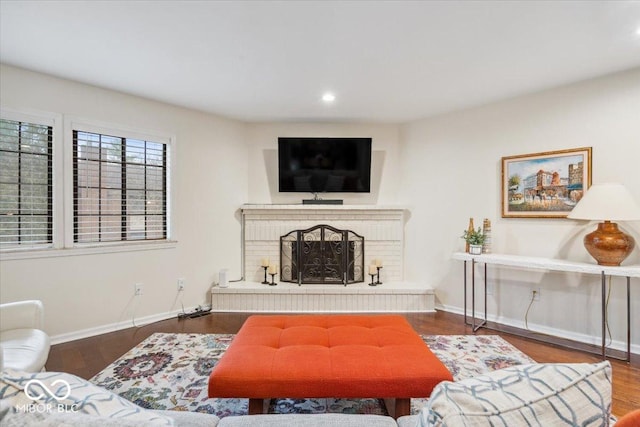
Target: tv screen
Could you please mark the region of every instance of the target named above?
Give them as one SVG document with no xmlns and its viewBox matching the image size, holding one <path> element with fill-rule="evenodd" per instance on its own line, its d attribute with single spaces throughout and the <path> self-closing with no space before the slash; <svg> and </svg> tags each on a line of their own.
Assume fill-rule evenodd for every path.
<svg viewBox="0 0 640 427">
<path fill-rule="evenodd" d="M 370 192 L 371 148 L 372 138 L 341 138 L 311 137 L 300 138 L 280 137 L 278 141 L 279 175 L 279 192 L 309 192 L 313 193 L 330 192 Z"/>
</svg>

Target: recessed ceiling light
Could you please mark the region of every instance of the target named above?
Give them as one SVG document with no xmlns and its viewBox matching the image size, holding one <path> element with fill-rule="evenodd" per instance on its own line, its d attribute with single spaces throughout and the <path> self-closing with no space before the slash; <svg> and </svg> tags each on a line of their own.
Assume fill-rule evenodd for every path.
<svg viewBox="0 0 640 427">
<path fill-rule="evenodd" d="M 335 96 L 333 93 L 328 92 L 323 94 L 322 99 L 325 103 L 330 103 L 334 102 L 336 97 Z"/>
</svg>

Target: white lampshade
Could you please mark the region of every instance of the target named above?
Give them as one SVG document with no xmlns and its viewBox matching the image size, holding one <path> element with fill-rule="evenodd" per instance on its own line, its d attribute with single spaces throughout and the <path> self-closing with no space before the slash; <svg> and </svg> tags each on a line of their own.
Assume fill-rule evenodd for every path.
<svg viewBox="0 0 640 427">
<path fill-rule="evenodd" d="M 622 184 L 612 183 L 592 185 L 586 192 L 582 198 L 568 215 L 567 218 L 574 219 L 609 221 L 635 221 L 640 220 L 640 205 L 635 201 L 630 193 Z"/>
</svg>

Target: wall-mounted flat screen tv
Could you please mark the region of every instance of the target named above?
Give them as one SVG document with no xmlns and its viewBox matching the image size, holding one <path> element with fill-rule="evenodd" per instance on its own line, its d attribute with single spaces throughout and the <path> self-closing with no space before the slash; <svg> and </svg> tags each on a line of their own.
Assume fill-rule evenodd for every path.
<svg viewBox="0 0 640 427">
<path fill-rule="evenodd" d="M 312 193 L 333 192 L 370 192 L 372 138 L 286 137 L 279 137 L 278 142 L 279 174 L 279 192 L 308 192 Z"/>
</svg>

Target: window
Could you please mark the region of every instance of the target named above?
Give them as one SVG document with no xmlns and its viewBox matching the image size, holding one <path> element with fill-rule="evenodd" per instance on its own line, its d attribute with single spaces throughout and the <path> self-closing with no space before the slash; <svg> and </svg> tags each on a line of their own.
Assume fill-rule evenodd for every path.
<svg viewBox="0 0 640 427">
<path fill-rule="evenodd" d="M 73 243 L 85 243 L 148 240 L 162 240 L 167 238 L 167 144 L 138 139 L 128 138 L 83 131 L 73 130 Z"/>
<path fill-rule="evenodd" d="M 53 127 L 29 122 L 0 119 L 0 248 L 5 249 L 32 247 L 51 247 L 53 243 L 53 181 L 52 177 L 53 165 Z"/>
<path fill-rule="evenodd" d="M 0 112 L 0 248 L 3 260 L 82 255 L 90 253 L 106 253 L 170 248 L 175 246 L 175 237 L 171 224 L 171 158 L 176 138 L 161 132 L 150 132 L 93 121 L 87 121 L 55 113 L 30 110 L 17 110 L 1 107 Z"/>
</svg>

